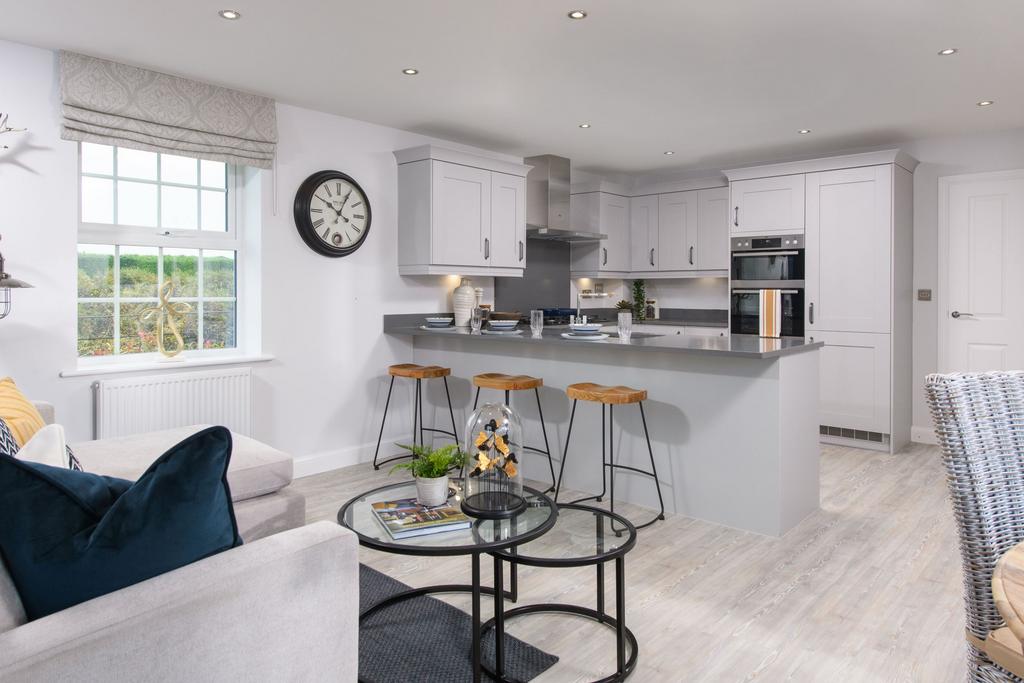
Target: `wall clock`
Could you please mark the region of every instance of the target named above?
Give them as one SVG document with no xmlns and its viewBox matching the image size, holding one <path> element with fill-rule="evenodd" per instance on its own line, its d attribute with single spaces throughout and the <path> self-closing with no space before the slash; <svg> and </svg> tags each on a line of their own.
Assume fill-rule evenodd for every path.
<svg viewBox="0 0 1024 683">
<path fill-rule="evenodd" d="M 297 229 L 304 242 L 317 253 L 331 257 L 341 257 L 353 253 L 363 244 L 371 227 L 371 208 L 365 193 L 356 181 L 345 173 L 333 170 L 325 170 L 313 174 L 301 184 L 296 194 L 294 204 L 294 218 Z"/>
</svg>

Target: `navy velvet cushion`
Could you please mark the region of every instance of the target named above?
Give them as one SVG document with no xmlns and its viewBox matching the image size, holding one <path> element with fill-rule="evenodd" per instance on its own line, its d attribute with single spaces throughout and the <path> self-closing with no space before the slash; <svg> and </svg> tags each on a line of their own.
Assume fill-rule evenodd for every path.
<svg viewBox="0 0 1024 683">
<path fill-rule="evenodd" d="M 226 475 L 231 452 L 231 433 L 224 427 L 211 427 L 190 436 L 160 456 L 136 482 L 7 458 L 0 459 L 0 551 L 30 621 L 178 568 L 240 544 Z"/>
</svg>

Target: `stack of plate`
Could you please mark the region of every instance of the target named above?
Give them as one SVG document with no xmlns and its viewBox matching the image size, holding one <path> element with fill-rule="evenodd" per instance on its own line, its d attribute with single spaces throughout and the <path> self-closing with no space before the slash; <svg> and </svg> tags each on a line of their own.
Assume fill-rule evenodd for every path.
<svg viewBox="0 0 1024 683">
<path fill-rule="evenodd" d="M 522 330 L 516 330 L 519 320 L 497 320 L 491 319 L 489 322 L 489 329 L 484 332 L 492 334 L 519 334 Z"/>
<path fill-rule="evenodd" d="M 593 323 L 587 324 L 570 324 L 570 332 L 561 334 L 564 338 L 588 341 L 594 341 L 608 338 L 608 335 L 601 332 L 601 324 Z"/>
<path fill-rule="evenodd" d="M 432 329 L 436 329 L 449 327 L 453 322 L 453 317 L 427 317 L 425 319 L 427 324 L 426 327 Z"/>
</svg>

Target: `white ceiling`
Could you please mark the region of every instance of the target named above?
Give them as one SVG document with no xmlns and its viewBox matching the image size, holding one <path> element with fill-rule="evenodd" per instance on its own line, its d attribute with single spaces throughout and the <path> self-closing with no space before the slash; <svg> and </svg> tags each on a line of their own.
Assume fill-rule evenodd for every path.
<svg viewBox="0 0 1024 683">
<path fill-rule="evenodd" d="M 0 22 L 1 38 L 54 48 L 66 48 L 264 94 L 286 102 L 517 155 L 553 153 L 571 157 L 577 170 L 663 173 L 666 169 L 706 168 L 894 143 L 910 138 L 1021 127 L 1024 108 L 1024 2 L 1016 0 L 292 0 L 88 0 L 4 1 Z M 216 16 L 225 6 L 242 11 L 242 19 L 230 23 Z M 578 7 L 590 13 L 584 21 L 569 21 L 565 12 Z M 938 57 L 938 49 L 959 47 L 955 57 Z M 403 76 L 402 67 L 420 68 L 418 76 Z M 994 99 L 995 106 L 978 108 L 976 101 Z M 814 132 L 800 137 L 795 130 L 806 127 Z"/>
</svg>

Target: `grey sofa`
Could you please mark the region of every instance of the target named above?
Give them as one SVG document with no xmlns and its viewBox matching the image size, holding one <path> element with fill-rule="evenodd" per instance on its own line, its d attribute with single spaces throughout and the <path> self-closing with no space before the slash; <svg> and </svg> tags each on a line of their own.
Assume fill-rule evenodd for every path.
<svg viewBox="0 0 1024 683">
<path fill-rule="evenodd" d="M 293 460 L 291 456 L 254 439 L 233 433 L 233 450 L 228 472 L 228 479 L 240 535 L 247 542 L 305 524 L 305 498 L 300 494 L 289 490 L 293 475 Z M 208 425 L 194 425 L 185 427 L 115 438 L 72 443 L 71 448 L 86 471 L 135 481 L 157 457 L 186 437 L 202 429 Z M 34 402 L 47 424 L 55 422 L 53 405 L 43 402 Z"/>
<path fill-rule="evenodd" d="M 292 458 L 257 441 L 236 435 L 228 476 L 236 517 L 245 545 L 28 623 L 16 590 L 0 561 L 0 681 L 160 681 L 289 680 L 356 681 L 358 666 L 358 561 L 356 536 L 336 524 L 321 522 L 305 527 L 305 498 L 287 490 L 292 478 Z M 202 427 L 194 427 L 70 445 L 86 471 L 134 480 L 166 449 Z M 53 422 L 53 408 L 46 404 L 37 404 L 46 422 Z"/>
</svg>

